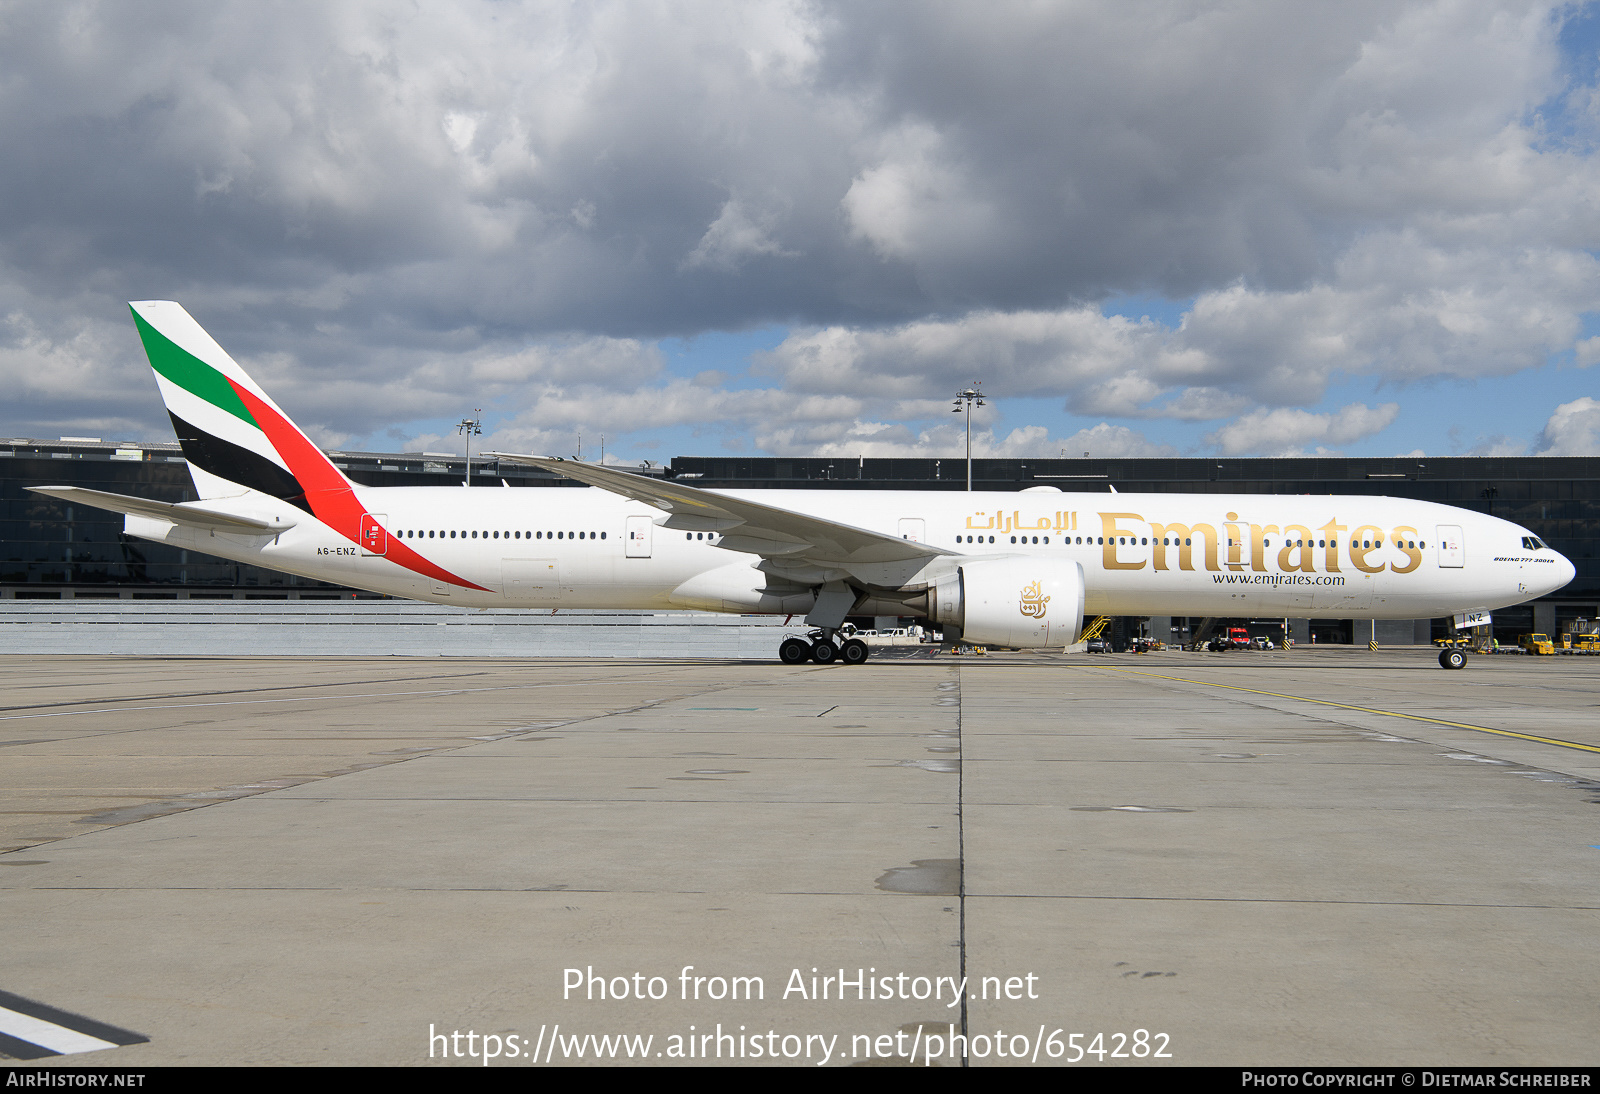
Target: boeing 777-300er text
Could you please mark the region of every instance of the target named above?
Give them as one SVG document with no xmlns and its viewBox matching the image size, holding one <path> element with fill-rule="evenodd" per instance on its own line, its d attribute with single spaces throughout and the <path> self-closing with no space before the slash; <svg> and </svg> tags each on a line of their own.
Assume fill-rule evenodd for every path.
<svg viewBox="0 0 1600 1094">
<path fill-rule="evenodd" d="M 1573 578 L 1574 566 L 1523 527 L 1493 517 L 1433 503 L 1383 497 L 1068 493 L 1041 486 L 1015 493 L 809 490 L 713 491 L 594 464 L 522 455 L 490 454 L 557 473 L 594 487 L 586 490 L 377 488 L 353 484 L 177 302 L 133 302 L 133 316 L 192 475 L 199 500 L 175 505 L 74 487 L 39 487 L 38 492 L 125 514 L 130 535 L 285 572 L 406 598 L 463 606 L 713 611 L 804 615 L 813 637 L 787 636 L 778 652 L 784 662 L 861 662 L 869 649 L 841 631 L 849 614 L 913 616 L 943 627 L 947 638 L 1015 648 L 1061 648 L 1077 642 L 1085 615 L 1421 618 L 1487 611 L 1556 591 Z M 1459 668 L 1460 652 L 1448 649 L 1440 662 Z"/>
</svg>

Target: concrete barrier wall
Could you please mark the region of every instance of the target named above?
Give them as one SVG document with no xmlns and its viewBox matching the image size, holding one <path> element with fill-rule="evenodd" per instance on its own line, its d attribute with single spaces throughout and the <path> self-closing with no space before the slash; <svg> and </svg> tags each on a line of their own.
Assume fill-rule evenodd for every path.
<svg viewBox="0 0 1600 1094">
<path fill-rule="evenodd" d="M 782 617 L 726 616 L 701 613 L 638 613 L 501 609 L 477 610 L 400 601 L 370 602 L 241 601 L 113 602 L 4 601 L 0 603 L 0 653 L 201 656 L 438 656 L 531 658 L 682 657 L 775 659 L 783 633 L 805 630 L 801 619 L 785 629 Z"/>
</svg>

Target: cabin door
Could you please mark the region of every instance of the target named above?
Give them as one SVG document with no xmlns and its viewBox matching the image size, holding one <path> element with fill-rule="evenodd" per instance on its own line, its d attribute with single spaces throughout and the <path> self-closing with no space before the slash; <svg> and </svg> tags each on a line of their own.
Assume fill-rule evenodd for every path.
<svg viewBox="0 0 1600 1094">
<path fill-rule="evenodd" d="M 631 558 L 651 558 L 651 539 L 654 522 L 650 516 L 628 516 L 626 520 L 626 543 L 625 556 Z"/>
<path fill-rule="evenodd" d="M 1461 526 L 1442 526 L 1437 526 L 1438 566 L 1442 568 L 1464 568 L 1464 541 Z"/>
<path fill-rule="evenodd" d="M 386 514 L 363 514 L 360 523 L 360 544 L 364 556 L 386 556 L 388 543 L 387 532 L 382 522 L 386 519 Z"/>
</svg>

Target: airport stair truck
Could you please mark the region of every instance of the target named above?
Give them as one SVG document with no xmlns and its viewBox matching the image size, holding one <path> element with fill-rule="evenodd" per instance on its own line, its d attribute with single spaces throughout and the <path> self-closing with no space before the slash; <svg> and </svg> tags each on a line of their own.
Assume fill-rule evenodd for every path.
<svg viewBox="0 0 1600 1094">
<path fill-rule="evenodd" d="M 1094 618 L 1082 632 L 1079 640 L 1086 643 L 1102 636 L 1110 622 L 1110 617 L 1102 615 Z"/>
</svg>

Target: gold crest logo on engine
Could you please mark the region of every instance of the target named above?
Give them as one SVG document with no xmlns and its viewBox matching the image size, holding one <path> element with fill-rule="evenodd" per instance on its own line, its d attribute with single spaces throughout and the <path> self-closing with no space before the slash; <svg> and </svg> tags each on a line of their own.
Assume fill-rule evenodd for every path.
<svg viewBox="0 0 1600 1094">
<path fill-rule="evenodd" d="M 1050 597 L 1043 595 L 1040 583 L 1036 581 L 1023 587 L 1020 596 L 1020 611 L 1022 615 L 1032 618 L 1044 618 Z"/>
</svg>

